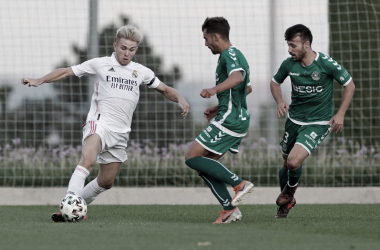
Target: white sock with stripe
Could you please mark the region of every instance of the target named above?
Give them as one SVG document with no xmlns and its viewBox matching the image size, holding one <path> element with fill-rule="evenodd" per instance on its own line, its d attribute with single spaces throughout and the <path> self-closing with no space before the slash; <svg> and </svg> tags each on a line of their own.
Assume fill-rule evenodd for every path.
<svg viewBox="0 0 380 250">
<path fill-rule="evenodd" d="M 84 186 L 85 180 L 89 175 L 90 173 L 87 169 L 83 167 L 78 165 L 72 175 L 68 186 L 67 193 L 67 194 L 71 194 L 72 193 L 79 196 Z"/>
<path fill-rule="evenodd" d="M 106 188 L 103 188 L 98 185 L 97 178 L 96 178 L 93 180 L 84 187 L 82 191 L 80 196 L 86 201 L 87 205 L 91 203 L 96 199 L 99 194 L 107 190 Z"/>
</svg>

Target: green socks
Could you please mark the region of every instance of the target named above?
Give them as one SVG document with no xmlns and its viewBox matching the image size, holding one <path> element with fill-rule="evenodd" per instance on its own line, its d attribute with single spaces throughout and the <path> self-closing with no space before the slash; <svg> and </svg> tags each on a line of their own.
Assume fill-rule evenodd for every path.
<svg viewBox="0 0 380 250">
<path fill-rule="evenodd" d="M 211 190 L 214 195 L 223 207 L 224 210 L 231 210 L 235 208 L 236 207 L 232 206 L 230 202 L 231 202 L 232 198 L 230 195 L 229 191 L 227 189 L 226 184 L 221 181 L 217 180 L 206 174 L 201 173 L 200 176 L 205 182 Z"/>
<path fill-rule="evenodd" d="M 287 171 L 282 167 L 279 172 L 279 179 L 281 192 L 289 181 L 289 186 L 293 186 L 297 184 L 302 174 L 303 169 L 303 165 L 301 163 L 301 166 L 297 169 L 293 171 Z"/>
<path fill-rule="evenodd" d="M 283 190 L 287 183 L 288 179 L 288 172 L 283 168 L 285 167 L 282 167 L 279 172 L 279 179 L 281 191 Z"/>
<path fill-rule="evenodd" d="M 297 169 L 293 171 L 289 170 L 288 172 L 289 176 L 288 180 L 289 186 L 293 187 L 294 186 L 297 184 L 298 184 L 298 182 L 302 174 L 303 168 L 302 163 L 301 166 Z"/>
<path fill-rule="evenodd" d="M 189 167 L 201 173 L 207 174 L 207 176 L 211 177 L 224 183 L 230 184 L 233 188 L 234 187 L 240 184 L 243 180 L 237 176 L 218 161 L 214 160 L 204 157 L 199 156 L 190 159 L 185 162 Z"/>
</svg>

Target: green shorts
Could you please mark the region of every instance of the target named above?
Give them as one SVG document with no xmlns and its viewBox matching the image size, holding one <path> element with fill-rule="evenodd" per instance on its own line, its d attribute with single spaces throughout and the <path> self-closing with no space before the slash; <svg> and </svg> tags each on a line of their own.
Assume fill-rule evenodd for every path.
<svg viewBox="0 0 380 250">
<path fill-rule="evenodd" d="M 195 140 L 203 146 L 207 150 L 211 152 L 216 154 L 221 155 L 228 151 L 235 154 L 238 153 L 238 148 L 241 142 L 243 137 L 235 137 L 225 133 L 214 125 L 210 124 L 206 129 L 202 131 L 198 137 Z"/>
<path fill-rule="evenodd" d="M 331 125 L 299 125 L 294 123 L 288 118 L 285 125 L 285 132 L 282 140 L 279 145 L 281 146 L 283 154 L 288 155 L 294 146 L 295 144 L 299 144 L 307 150 L 310 155 L 321 142 L 326 138 L 330 131 Z"/>
</svg>

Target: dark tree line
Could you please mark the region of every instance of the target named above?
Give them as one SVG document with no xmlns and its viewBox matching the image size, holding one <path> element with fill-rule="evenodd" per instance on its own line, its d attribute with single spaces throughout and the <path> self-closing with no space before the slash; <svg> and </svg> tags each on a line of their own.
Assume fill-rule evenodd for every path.
<svg viewBox="0 0 380 250">
<path fill-rule="evenodd" d="M 85 121 L 90 104 L 91 94 L 88 88 L 89 81 L 93 84 L 92 79 L 75 77 L 71 77 L 52 84 L 56 95 L 42 100 L 23 100 L 22 104 L 15 110 L 8 110 L 6 106 L 8 96 L 12 89 L 9 85 L 0 87 L 1 114 L 0 131 L 3 135 L 3 143 L 15 138 L 20 138 L 24 145 L 45 144 L 48 136 L 54 133 L 59 135 L 63 144 L 80 144 L 82 136 L 81 126 Z M 167 146 L 167 143 L 176 142 L 184 142 L 194 138 L 190 135 L 191 121 L 191 116 L 184 121 L 181 116 L 178 105 L 168 100 L 156 91 L 145 86 L 140 86 L 140 100 L 133 117 L 132 128 L 130 139 L 141 140 L 147 139 L 154 141 L 162 146 Z M 173 87 L 175 82 L 181 78 L 180 68 L 175 65 L 165 72 L 162 68 L 162 58 L 153 54 L 153 50 L 149 42 L 149 38 L 145 36 L 140 44 L 139 49 L 133 60 L 146 66 L 155 72 L 156 76 L 167 85 Z M 99 57 L 112 55 L 116 31 L 119 27 L 114 24 L 110 24 L 99 32 Z M 87 47 L 82 48 L 73 43 L 72 48 L 75 55 L 74 65 L 87 61 Z M 56 68 L 69 67 L 67 60 L 63 60 Z M 121 16 L 122 25 L 130 24 L 129 18 Z"/>
</svg>

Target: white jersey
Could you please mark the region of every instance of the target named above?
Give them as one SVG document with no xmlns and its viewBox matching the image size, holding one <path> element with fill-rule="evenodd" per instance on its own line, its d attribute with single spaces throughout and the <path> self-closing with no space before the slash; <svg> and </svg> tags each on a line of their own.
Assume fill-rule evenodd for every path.
<svg viewBox="0 0 380 250">
<path fill-rule="evenodd" d="M 110 131 L 121 133 L 125 133 L 130 131 L 133 114 L 138 102 L 140 93 L 139 88 L 141 84 L 148 85 L 149 88 L 155 88 L 160 84 L 160 80 L 156 77 L 153 71 L 142 65 L 131 61 L 128 65 L 123 66 L 118 63 L 115 57 L 115 53 L 110 57 L 102 57 L 89 60 L 79 65 L 71 66 L 74 73 L 78 78 L 85 75 L 95 77 L 94 91 L 91 102 L 91 107 L 87 117 L 87 121 L 95 120 L 107 127 Z"/>
</svg>

